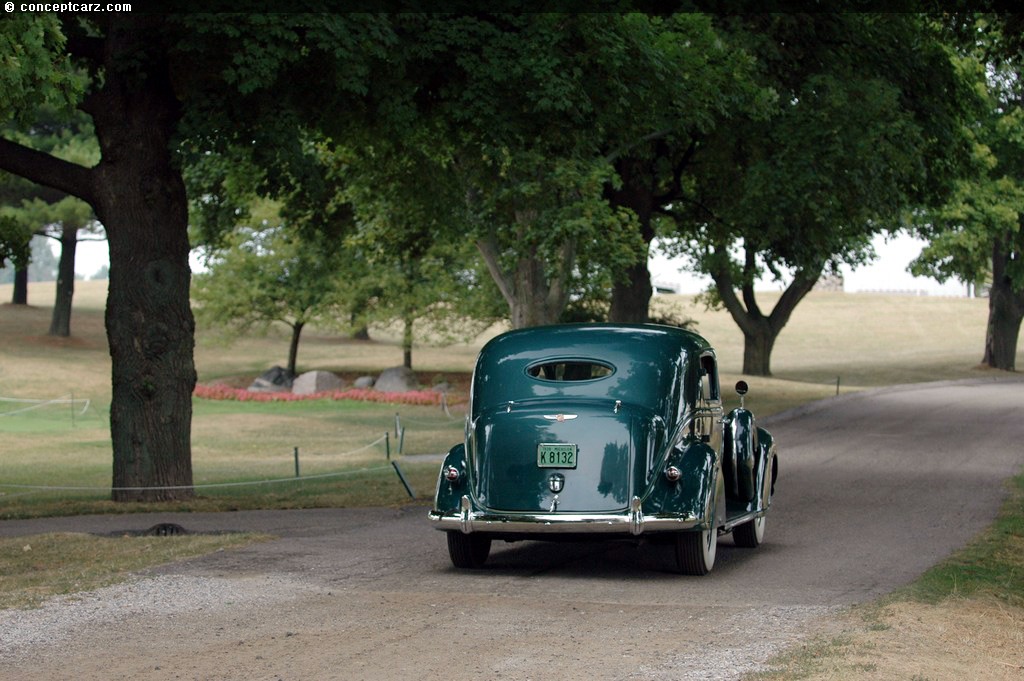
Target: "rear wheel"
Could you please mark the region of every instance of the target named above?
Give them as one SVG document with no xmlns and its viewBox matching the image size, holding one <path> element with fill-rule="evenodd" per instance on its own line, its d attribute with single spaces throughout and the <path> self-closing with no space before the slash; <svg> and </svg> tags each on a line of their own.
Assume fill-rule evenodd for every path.
<svg viewBox="0 0 1024 681">
<path fill-rule="evenodd" d="M 717 549 L 717 529 L 683 532 L 677 534 L 675 538 L 675 553 L 678 571 L 682 574 L 700 576 L 705 575 L 710 572 L 714 565 Z"/>
<path fill-rule="evenodd" d="M 482 567 L 486 561 L 491 547 L 491 539 L 477 534 L 465 534 L 455 531 L 446 532 L 449 554 L 453 565 L 459 568 L 478 569 Z"/>
<path fill-rule="evenodd" d="M 763 542 L 765 523 L 765 516 L 762 515 L 738 526 L 733 531 L 734 545 L 744 548 L 756 548 Z"/>
</svg>

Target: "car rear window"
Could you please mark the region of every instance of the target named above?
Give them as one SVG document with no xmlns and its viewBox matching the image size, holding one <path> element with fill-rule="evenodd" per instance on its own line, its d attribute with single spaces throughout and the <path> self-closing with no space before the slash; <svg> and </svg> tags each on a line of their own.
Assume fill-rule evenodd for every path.
<svg viewBox="0 0 1024 681">
<path fill-rule="evenodd" d="M 530 365 L 527 370 L 528 375 L 539 380 L 554 381 L 585 381 L 597 379 L 609 376 L 614 372 L 614 368 L 610 365 L 601 362 L 586 360 L 557 360 Z"/>
</svg>

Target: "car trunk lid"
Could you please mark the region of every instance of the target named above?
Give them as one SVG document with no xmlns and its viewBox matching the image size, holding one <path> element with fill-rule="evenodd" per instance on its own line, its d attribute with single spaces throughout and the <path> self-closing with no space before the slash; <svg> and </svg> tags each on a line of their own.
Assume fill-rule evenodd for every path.
<svg viewBox="0 0 1024 681">
<path fill-rule="evenodd" d="M 480 415 L 472 426 L 470 446 L 476 477 L 477 501 L 490 510 L 533 513 L 542 512 L 577 513 L 613 512 L 626 509 L 634 492 L 634 480 L 644 477 L 647 454 L 647 418 L 637 409 L 609 400 L 580 402 L 546 401 L 542 404 L 512 404 Z"/>
</svg>

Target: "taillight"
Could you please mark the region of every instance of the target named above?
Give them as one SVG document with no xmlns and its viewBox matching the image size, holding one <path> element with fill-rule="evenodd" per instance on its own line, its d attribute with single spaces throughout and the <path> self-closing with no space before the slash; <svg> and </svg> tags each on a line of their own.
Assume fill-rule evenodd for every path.
<svg viewBox="0 0 1024 681">
<path fill-rule="evenodd" d="M 670 466 L 665 469 L 664 474 L 667 480 L 673 483 L 678 481 L 681 477 L 682 473 L 676 466 Z"/>
<path fill-rule="evenodd" d="M 443 474 L 444 478 L 450 483 L 455 484 L 461 479 L 461 475 L 458 469 L 450 465 L 444 468 Z"/>
</svg>

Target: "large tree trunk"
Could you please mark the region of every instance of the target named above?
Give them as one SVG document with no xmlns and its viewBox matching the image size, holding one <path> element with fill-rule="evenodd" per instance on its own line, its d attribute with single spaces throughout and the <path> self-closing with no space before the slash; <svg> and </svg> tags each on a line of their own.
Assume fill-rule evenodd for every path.
<svg viewBox="0 0 1024 681">
<path fill-rule="evenodd" d="M 744 329 L 743 373 L 752 376 L 771 376 L 771 357 L 775 342 L 781 330 L 773 327 L 768 317 L 748 315 L 748 323 Z"/>
<path fill-rule="evenodd" d="M 28 264 L 23 267 L 15 267 L 15 273 L 13 283 L 13 290 L 11 303 L 15 305 L 28 305 Z"/>
<path fill-rule="evenodd" d="M 771 376 L 771 355 L 776 341 L 798 303 L 810 292 L 821 275 L 822 267 L 812 267 L 799 270 L 769 315 L 763 314 L 757 303 L 754 289 L 755 253 L 748 249 L 744 266 L 745 276 L 741 286 L 742 302 L 736 294 L 728 263 L 724 259 L 710 272 L 722 302 L 744 335 L 744 350 L 743 373 L 752 376 Z M 729 251 L 721 245 L 716 251 L 723 254 Z"/>
<path fill-rule="evenodd" d="M 652 225 L 652 216 L 656 199 L 651 185 L 652 181 L 642 162 L 635 159 L 626 159 L 617 164 L 618 172 L 623 184 L 622 189 L 609 192 L 612 205 L 628 208 L 637 216 L 645 248 L 636 261 L 616 276 L 613 285 L 608 321 L 615 323 L 646 323 L 649 319 L 649 308 L 653 290 L 648 265 L 650 245 L 655 235 Z"/>
<path fill-rule="evenodd" d="M 70 326 L 74 288 L 75 274 L 74 270 L 77 245 L 78 226 L 64 225 L 61 235 L 61 249 L 56 286 L 56 294 L 49 332 L 50 336 L 67 337 L 71 335 Z"/>
<path fill-rule="evenodd" d="M 194 364 L 194 321 L 190 306 L 189 242 L 187 236 L 187 204 L 184 183 L 172 157 L 171 139 L 179 118 L 179 109 L 160 49 L 148 50 L 153 31 L 126 21 L 111 28 L 106 40 L 108 53 L 134 54 L 139 64 L 139 73 L 108 68 L 102 88 L 89 97 L 85 108 L 93 117 L 103 159 L 96 169 L 94 210 L 107 230 L 110 255 L 110 275 L 105 321 L 112 360 L 111 432 L 113 444 L 113 500 L 118 501 L 150 501 L 184 499 L 193 496 L 190 441 L 193 391 L 197 379 Z M 140 15 L 138 22 L 158 20 Z"/>
<path fill-rule="evenodd" d="M 609 321 L 615 323 L 645 323 L 649 321 L 649 309 L 653 291 L 650 272 L 648 266 L 648 257 L 649 249 L 645 249 L 643 257 L 628 268 L 623 274 L 623 280 L 617 279 L 613 285 L 611 303 L 609 313 Z M 645 236 L 645 240 L 649 247 L 650 240 Z"/>
<path fill-rule="evenodd" d="M 570 240 L 563 244 L 560 250 L 560 261 L 552 268 L 557 273 L 549 279 L 546 265 L 535 252 L 525 251 L 517 258 L 514 269 L 510 272 L 502 268 L 496 236 L 492 236 L 478 240 L 477 244 L 491 275 L 509 306 L 511 326 L 516 329 L 557 323 L 565 309 L 568 302 L 571 275 L 575 262 L 575 240 Z"/>
<path fill-rule="evenodd" d="M 986 335 L 983 363 L 990 367 L 1007 371 L 1015 371 L 1015 360 L 1020 329 L 1024 313 L 1024 291 L 1014 289 L 1013 282 L 1007 271 L 1007 265 L 1011 255 L 1008 239 L 996 239 L 993 249 L 993 281 L 989 296 L 989 312 Z"/>
<path fill-rule="evenodd" d="M 95 60 L 104 77 L 81 107 L 92 116 L 103 160 L 91 170 L 0 138 L 0 168 L 88 201 L 107 230 L 111 264 L 105 322 L 112 363 L 111 433 L 113 449 L 113 500 L 157 501 L 193 497 L 190 441 L 193 391 L 196 379 L 193 357 L 194 321 L 189 303 L 190 271 L 188 262 L 187 205 L 183 180 L 172 157 L 171 142 L 180 114 L 160 43 L 162 15 L 132 14 L 103 23 L 107 36 L 82 46 Z"/>
</svg>

